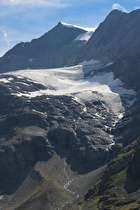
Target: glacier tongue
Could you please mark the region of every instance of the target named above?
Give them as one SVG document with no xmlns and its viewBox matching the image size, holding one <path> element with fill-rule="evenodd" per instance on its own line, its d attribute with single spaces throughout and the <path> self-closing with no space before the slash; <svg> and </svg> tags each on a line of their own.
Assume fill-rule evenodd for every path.
<svg viewBox="0 0 140 210">
<path fill-rule="evenodd" d="M 43 95 L 65 95 L 72 96 L 81 103 L 85 103 L 87 101 L 91 101 L 97 99 L 97 98 L 106 102 L 113 112 L 118 118 L 122 117 L 126 107 L 131 106 L 135 100 L 135 95 L 136 95 L 135 91 L 129 89 L 125 89 L 120 79 L 114 79 L 113 72 L 104 72 L 104 66 L 108 65 L 103 63 L 99 61 L 90 60 L 92 61 L 85 61 L 80 64 L 76 66 L 53 69 L 21 70 L 13 72 L 7 73 L 8 74 L 16 76 L 18 78 L 25 78 L 25 84 L 27 79 L 28 80 L 38 83 L 45 86 L 46 88 L 45 90 L 39 89 L 38 91 L 24 92 L 13 93 L 18 96 L 23 96 L 31 98 Z"/>
</svg>

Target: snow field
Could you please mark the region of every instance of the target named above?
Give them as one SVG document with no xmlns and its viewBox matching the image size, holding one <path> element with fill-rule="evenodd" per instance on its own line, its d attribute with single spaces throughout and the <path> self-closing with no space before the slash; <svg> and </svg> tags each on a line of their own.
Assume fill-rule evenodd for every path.
<svg viewBox="0 0 140 210">
<path fill-rule="evenodd" d="M 122 117 L 125 109 L 124 104 L 122 104 L 122 98 L 127 106 L 131 106 L 135 100 L 136 93 L 132 90 L 126 89 L 123 88 L 123 83 L 118 79 L 114 79 L 113 72 L 106 72 L 103 70 L 105 65 L 108 65 L 102 63 L 98 61 L 90 60 L 92 61 L 85 61 L 80 64 L 76 66 L 53 69 L 21 70 L 13 72 L 7 73 L 6 74 L 14 75 L 18 78 L 25 78 L 39 84 L 46 86 L 46 90 L 40 90 L 32 92 L 22 93 L 15 94 L 20 97 L 21 96 L 25 96 L 30 98 L 39 96 L 44 95 L 64 95 L 73 96 L 79 102 L 83 103 L 86 101 L 90 101 L 95 100 L 100 98 L 105 101 L 111 108 L 115 115 L 117 115 L 119 119 Z M 5 78 L 2 82 L 7 82 Z M 101 68 L 103 71 L 98 72 Z M 88 76 L 84 75 L 88 72 Z"/>
</svg>

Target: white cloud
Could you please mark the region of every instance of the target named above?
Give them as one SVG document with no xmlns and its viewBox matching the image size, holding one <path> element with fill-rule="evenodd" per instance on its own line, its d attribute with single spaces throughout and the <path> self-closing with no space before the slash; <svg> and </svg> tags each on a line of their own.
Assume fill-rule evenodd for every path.
<svg viewBox="0 0 140 210">
<path fill-rule="evenodd" d="M 3 31 L 3 35 L 6 40 L 8 36 L 8 33 L 5 31 Z"/>
<path fill-rule="evenodd" d="M 135 10 L 140 9 L 140 6 L 138 6 L 133 9 Z"/>
<path fill-rule="evenodd" d="M 6 30 L 2 29 L 1 30 L 2 35 L 3 39 L 3 40 L 6 44 L 8 47 L 10 45 L 9 41 L 8 32 Z"/>
<path fill-rule="evenodd" d="M 127 11 L 124 7 L 117 3 L 113 4 L 112 7 L 113 11 L 115 9 L 120 10 L 124 12 L 128 12 Z"/>
<path fill-rule="evenodd" d="M 36 38 L 37 38 L 41 35 L 43 34 L 37 34 L 29 32 L 25 32 L 25 33 L 19 31 L 13 30 L 9 28 L 5 27 L 7 28 L 2 27 L 1 29 L 0 27 L 0 35 L 1 39 L 0 46 L 0 57 L 6 53 L 7 51 L 13 47 L 18 43 L 22 42 L 31 41 L 31 39 Z"/>
<path fill-rule="evenodd" d="M 52 0 L 54 1 L 50 0 L 0 0 L 0 5 L 9 6 L 22 6 L 37 7 L 58 7 L 63 8 L 61 7 L 66 7 L 70 6 L 70 5 L 67 0 Z"/>
<path fill-rule="evenodd" d="M 1 43 L 0 41 L 0 56 L 1 56 L 8 50 L 10 46 L 9 37 L 7 30 L 6 30 L 2 28 L 0 30 Z"/>
</svg>

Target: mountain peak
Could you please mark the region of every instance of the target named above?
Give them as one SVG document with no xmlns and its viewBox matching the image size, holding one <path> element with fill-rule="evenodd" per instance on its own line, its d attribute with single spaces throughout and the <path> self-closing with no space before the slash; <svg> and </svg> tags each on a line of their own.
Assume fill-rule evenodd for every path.
<svg viewBox="0 0 140 210">
<path fill-rule="evenodd" d="M 127 14 L 128 13 L 119 9 L 113 9 L 110 13 L 118 14 L 125 13 Z"/>
<path fill-rule="evenodd" d="M 106 18 L 107 20 L 109 18 L 114 19 L 119 18 L 120 20 L 120 17 L 123 17 L 129 13 L 123 12 L 120 10 L 115 9 L 111 11 Z"/>
</svg>

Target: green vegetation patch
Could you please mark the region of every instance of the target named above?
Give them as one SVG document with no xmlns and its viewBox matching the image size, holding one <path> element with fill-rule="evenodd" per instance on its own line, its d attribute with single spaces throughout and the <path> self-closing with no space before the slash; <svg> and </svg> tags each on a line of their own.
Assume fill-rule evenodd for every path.
<svg viewBox="0 0 140 210">
<path fill-rule="evenodd" d="M 133 209 L 137 210 L 140 209 L 140 200 L 135 199 L 129 194 L 125 191 L 125 186 L 129 164 L 132 159 L 134 155 L 136 150 L 140 144 L 140 139 L 138 139 L 123 149 L 122 150 L 120 154 L 118 154 L 116 158 L 109 164 L 101 180 L 97 183 L 96 184 L 93 189 L 89 190 L 89 191 L 85 196 L 81 204 L 82 209 L 89 210 L 93 210 L 91 209 L 98 210 L 128 210 Z"/>
</svg>

